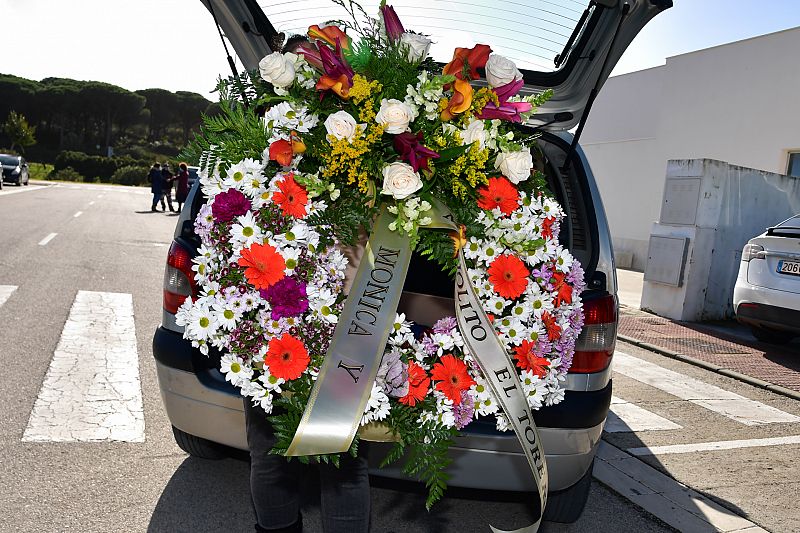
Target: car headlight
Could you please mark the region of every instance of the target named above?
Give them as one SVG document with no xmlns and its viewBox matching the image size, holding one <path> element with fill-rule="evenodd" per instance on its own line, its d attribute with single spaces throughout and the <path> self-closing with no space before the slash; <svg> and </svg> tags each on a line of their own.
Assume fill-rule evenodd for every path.
<svg viewBox="0 0 800 533">
<path fill-rule="evenodd" d="M 766 255 L 763 246 L 756 244 L 752 244 L 748 243 L 743 249 L 742 256 L 742 260 L 748 262 L 753 259 L 765 259 Z"/>
<path fill-rule="evenodd" d="M 12 170 L 12 174 L 19 174 L 21 172 L 21 168 L 22 167 L 18 166 Z"/>
</svg>

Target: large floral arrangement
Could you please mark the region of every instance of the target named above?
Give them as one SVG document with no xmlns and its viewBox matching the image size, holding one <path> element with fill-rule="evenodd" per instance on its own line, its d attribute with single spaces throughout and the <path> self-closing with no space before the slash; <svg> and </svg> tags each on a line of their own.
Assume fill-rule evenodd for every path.
<svg viewBox="0 0 800 533">
<path fill-rule="evenodd" d="M 194 224 L 202 243 L 193 264 L 198 295 L 185 301 L 176 316 L 188 339 L 205 354 L 212 346 L 222 353 L 220 370 L 233 385 L 268 414 L 278 437 L 275 453 L 285 452 L 296 430 L 344 305 L 347 260 L 343 248 L 358 243 L 359 233 L 370 229 L 381 204 L 392 214 L 390 230 L 409 237 L 412 246 L 450 271 L 455 269 L 454 248 L 462 247 L 471 281 L 501 343 L 516 364 L 529 405 L 534 409 L 563 400 L 563 382 L 583 320 L 579 295 L 584 287 L 581 267 L 557 240 L 563 211 L 545 189 L 543 175 L 534 169 L 534 137 L 517 128 L 550 94 L 521 97 L 522 76 L 511 61 L 493 53 L 488 45 L 456 49 L 452 61 L 442 68 L 426 56 L 431 42 L 426 36 L 405 31 L 391 6 L 381 6 L 379 17 L 369 18 L 353 3 L 337 2 L 354 15 L 353 21 L 308 28 L 308 38 L 292 51 L 265 56 L 258 71 L 223 82 L 221 114 L 208 118 L 194 148 L 203 166 L 200 181 L 206 200 Z M 386 463 L 411 453 L 406 471 L 423 479 L 430 488 L 429 506 L 442 494 L 446 481 L 447 449 L 456 433 L 478 417 L 494 417 L 499 431 L 510 427 L 452 317 L 444 318 L 415 336 L 407 316 L 398 314 L 360 424 L 366 428 L 381 423 L 397 442 Z M 429 229 L 437 204 L 446 207 L 463 229 L 457 235 Z M 479 68 L 485 71 L 486 82 L 478 88 Z M 335 454 L 319 459 L 337 461 Z"/>
</svg>

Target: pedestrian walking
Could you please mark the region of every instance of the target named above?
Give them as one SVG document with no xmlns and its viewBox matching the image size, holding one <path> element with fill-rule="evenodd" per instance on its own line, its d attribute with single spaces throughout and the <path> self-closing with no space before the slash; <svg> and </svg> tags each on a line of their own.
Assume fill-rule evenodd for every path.
<svg viewBox="0 0 800 533">
<path fill-rule="evenodd" d="M 175 212 L 172 202 L 172 189 L 175 178 L 173 174 L 170 169 L 168 162 L 164 162 L 161 166 L 161 169 L 163 181 L 163 190 L 164 196 L 171 212 Z"/>
<path fill-rule="evenodd" d="M 179 172 L 177 177 L 176 196 L 176 200 L 178 204 L 178 212 L 180 212 L 182 208 L 182 204 L 186 201 L 189 190 L 188 182 L 189 178 L 188 166 L 185 162 L 179 163 Z"/>
<path fill-rule="evenodd" d="M 154 163 L 148 175 L 148 178 L 151 183 L 151 190 L 153 197 L 151 211 L 157 211 L 157 205 L 160 200 L 163 212 L 165 208 L 163 196 L 163 177 L 159 163 Z"/>
</svg>

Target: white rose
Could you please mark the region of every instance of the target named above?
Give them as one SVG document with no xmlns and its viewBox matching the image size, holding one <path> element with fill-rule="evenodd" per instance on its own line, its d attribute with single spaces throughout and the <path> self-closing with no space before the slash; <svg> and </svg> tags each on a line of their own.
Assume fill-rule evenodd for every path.
<svg viewBox="0 0 800 533">
<path fill-rule="evenodd" d="M 524 148 L 523 150 L 515 152 L 501 152 L 496 159 L 495 168 L 497 169 L 512 182 L 516 184 L 526 180 L 530 177 L 530 172 L 533 165 L 533 161 L 529 149 Z"/>
<path fill-rule="evenodd" d="M 485 66 L 486 79 L 491 87 L 499 87 L 523 78 L 521 73 L 517 68 L 514 62 L 502 56 L 495 54 L 491 54 L 488 59 Z"/>
<path fill-rule="evenodd" d="M 294 59 L 285 56 L 279 52 L 275 52 L 262 59 L 259 63 L 259 70 L 262 78 L 276 87 L 286 87 L 292 84 L 295 78 Z"/>
<path fill-rule="evenodd" d="M 488 132 L 484 128 L 484 124 L 482 120 L 476 119 L 469 123 L 466 129 L 460 132 L 463 145 L 471 145 L 477 140 L 481 149 L 485 147 Z"/>
<path fill-rule="evenodd" d="M 432 41 L 425 36 L 406 32 L 400 35 L 400 42 L 408 47 L 408 52 L 407 57 L 409 61 L 422 61 L 427 57 Z"/>
<path fill-rule="evenodd" d="M 421 188 L 423 185 L 418 173 L 414 171 L 410 165 L 402 162 L 395 162 L 384 167 L 383 172 L 384 179 L 381 194 L 390 195 L 399 200 L 409 196 Z"/>
<path fill-rule="evenodd" d="M 345 139 L 351 142 L 358 133 L 359 126 L 354 117 L 345 111 L 339 111 L 332 114 L 325 120 L 324 125 L 328 134 L 340 140 Z"/>
<path fill-rule="evenodd" d="M 392 134 L 399 134 L 407 131 L 409 125 L 418 115 L 416 108 L 411 106 L 404 102 L 394 99 L 382 99 L 381 106 L 375 118 L 376 122 L 386 126 L 385 132 Z"/>
</svg>

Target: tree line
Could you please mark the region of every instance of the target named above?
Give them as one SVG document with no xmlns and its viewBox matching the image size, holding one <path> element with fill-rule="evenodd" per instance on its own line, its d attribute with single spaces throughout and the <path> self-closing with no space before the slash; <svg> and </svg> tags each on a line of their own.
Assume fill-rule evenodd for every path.
<svg viewBox="0 0 800 533">
<path fill-rule="evenodd" d="M 182 91 L 173 92 L 158 88 L 131 91 L 115 85 L 96 81 L 83 81 L 64 78 L 46 78 L 40 81 L 31 80 L 7 74 L 0 74 L 0 123 L 13 112 L 24 117 L 36 131 L 36 143 L 24 151 L 29 160 L 53 163 L 60 152 L 67 150 L 105 156 L 111 154 L 128 156 L 138 159 L 151 159 L 159 155 L 175 157 L 201 123 L 202 114 L 213 114 L 216 105 L 197 93 Z M 0 130 L 0 147 L 7 147 L 11 144 L 8 135 Z"/>
</svg>

